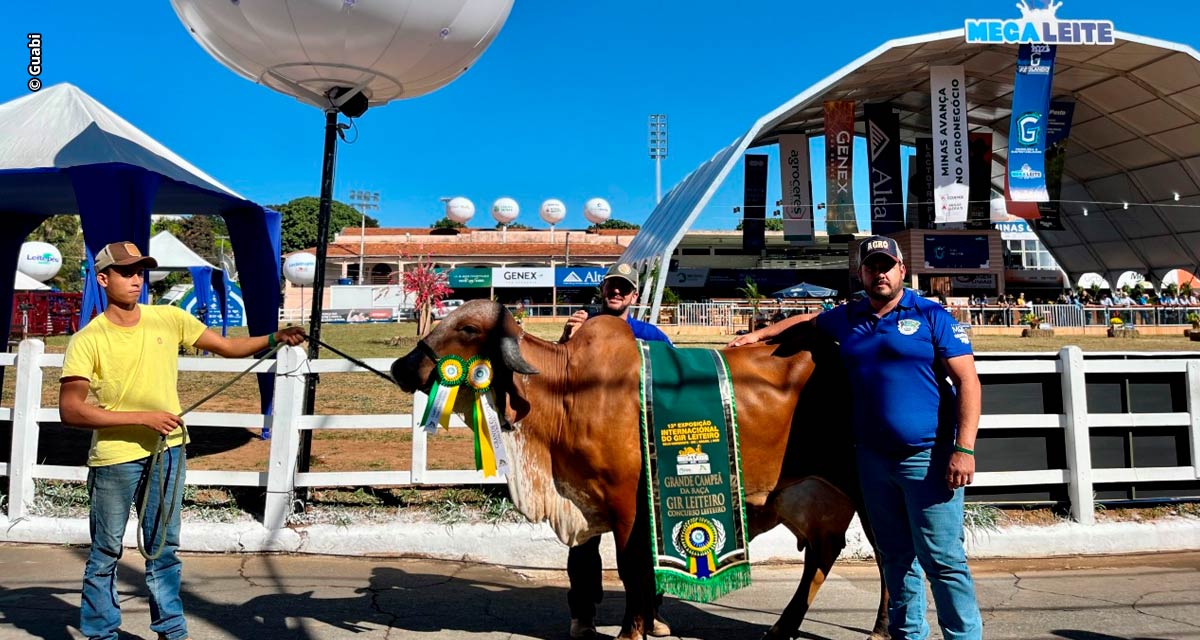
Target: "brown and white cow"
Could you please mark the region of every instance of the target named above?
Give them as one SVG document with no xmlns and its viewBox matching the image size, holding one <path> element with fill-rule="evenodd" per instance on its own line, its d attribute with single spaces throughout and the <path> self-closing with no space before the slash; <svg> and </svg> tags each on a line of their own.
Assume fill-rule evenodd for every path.
<svg viewBox="0 0 1200 640">
<path fill-rule="evenodd" d="M 481 354 L 492 359 L 499 398 L 509 426 L 502 437 L 513 467 L 507 479 L 514 506 L 533 523 L 547 521 L 562 542 L 573 546 L 608 531 L 615 533 L 619 571 L 628 598 L 620 638 L 641 638 L 654 613 L 654 584 L 650 558 L 648 520 L 639 483 L 643 477 L 639 428 L 639 351 L 627 323 L 613 316 L 590 319 L 567 344 L 557 344 L 526 334 L 502 304 L 475 299 L 449 315 L 413 351 L 392 364 L 392 376 L 405 391 L 431 389 L 435 359 L 452 354 L 467 358 Z M 766 638 L 793 638 L 813 599 L 844 545 L 844 534 L 856 507 L 846 493 L 855 494 L 851 444 L 837 435 L 837 451 L 807 447 L 803 438 L 792 439 L 792 417 L 802 388 L 814 377 L 813 351 L 785 341 L 779 346 L 762 345 L 726 350 L 738 412 L 744 488 L 751 537 L 784 523 L 797 537 L 799 548 L 805 550 L 804 574 L 798 590 Z M 881 584 L 881 599 L 871 639 L 887 638 L 886 595 Z M 846 424 L 820 424 L 822 437 L 848 432 Z M 831 472 L 816 478 L 813 467 L 822 465 Z M 834 407 L 833 415 L 845 415 L 844 407 Z"/>
</svg>

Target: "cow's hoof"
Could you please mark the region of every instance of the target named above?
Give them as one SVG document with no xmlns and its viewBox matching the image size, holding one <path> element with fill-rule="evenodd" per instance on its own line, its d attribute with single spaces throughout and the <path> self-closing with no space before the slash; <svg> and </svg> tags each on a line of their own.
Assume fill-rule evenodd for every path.
<svg viewBox="0 0 1200 640">
<path fill-rule="evenodd" d="M 569 637 L 573 640 L 596 640 L 598 637 L 597 630 L 594 621 L 590 619 L 584 620 L 572 618 L 570 626 L 570 630 Z"/>
</svg>

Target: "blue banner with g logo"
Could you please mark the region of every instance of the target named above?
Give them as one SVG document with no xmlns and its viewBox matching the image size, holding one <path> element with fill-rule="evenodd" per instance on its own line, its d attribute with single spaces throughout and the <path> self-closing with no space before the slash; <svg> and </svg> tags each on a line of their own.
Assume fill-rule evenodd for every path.
<svg viewBox="0 0 1200 640">
<path fill-rule="evenodd" d="M 1027 43 L 1020 45 L 1014 87 L 1009 138 L 1008 173 L 1010 193 L 1012 201 L 1043 202 L 1049 199 L 1046 178 L 1045 156 L 1047 123 L 1056 49 L 1054 45 Z"/>
</svg>

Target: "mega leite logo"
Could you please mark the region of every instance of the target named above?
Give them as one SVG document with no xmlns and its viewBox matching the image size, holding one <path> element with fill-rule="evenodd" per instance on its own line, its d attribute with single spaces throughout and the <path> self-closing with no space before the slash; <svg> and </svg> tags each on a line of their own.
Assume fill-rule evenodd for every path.
<svg viewBox="0 0 1200 640">
<path fill-rule="evenodd" d="M 1027 0 L 1022 0 L 1017 6 L 1022 15 L 1019 19 L 966 19 L 965 24 L 965 38 L 968 43 L 1020 44 L 1026 43 L 1066 45 L 1115 45 L 1115 29 L 1112 21 L 1087 19 L 1073 20 L 1059 20 L 1056 14 L 1064 2 L 1046 2 L 1042 8 L 1033 8 Z"/>
</svg>

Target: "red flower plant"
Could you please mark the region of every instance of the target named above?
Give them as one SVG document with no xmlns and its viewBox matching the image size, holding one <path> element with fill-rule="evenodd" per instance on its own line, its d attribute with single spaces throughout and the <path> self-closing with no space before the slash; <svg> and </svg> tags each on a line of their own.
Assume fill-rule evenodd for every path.
<svg viewBox="0 0 1200 640">
<path fill-rule="evenodd" d="M 421 258 L 415 266 L 403 272 L 402 285 L 405 293 L 412 295 L 414 305 L 417 311 L 417 336 L 424 336 L 431 327 L 433 309 L 442 310 L 442 301 L 449 295 L 453 293 L 453 289 L 449 287 L 446 273 L 435 270 L 432 264 Z"/>
</svg>

